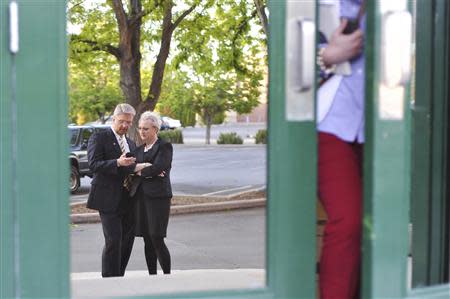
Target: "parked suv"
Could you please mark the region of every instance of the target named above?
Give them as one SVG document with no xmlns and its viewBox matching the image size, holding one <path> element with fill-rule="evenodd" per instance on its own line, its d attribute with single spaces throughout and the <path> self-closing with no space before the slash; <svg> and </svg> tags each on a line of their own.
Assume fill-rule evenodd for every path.
<svg viewBox="0 0 450 299">
<path fill-rule="evenodd" d="M 80 126 L 68 125 L 70 140 L 70 152 L 69 157 L 71 173 L 70 176 L 70 189 L 71 193 L 75 193 L 80 186 L 80 178 L 86 176 L 92 177 L 92 173 L 89 169 L 87 155 L 87 148 L 89 137 L 95 132 L 96 132 L 108 129 L 111 126 L 107 125 L 98 125 L 92 126 L 90 125 Z"/>
</svg>

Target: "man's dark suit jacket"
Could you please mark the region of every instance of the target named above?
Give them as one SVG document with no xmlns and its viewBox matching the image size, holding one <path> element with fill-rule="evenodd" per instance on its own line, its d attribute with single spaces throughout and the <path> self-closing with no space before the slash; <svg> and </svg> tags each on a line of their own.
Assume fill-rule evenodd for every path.
<svg viewBox="0 0 450 299">
<path fill-rule="evenodd" d="M 123 183 L 126 176 L 134 171 L 135 164 L 128 167 L 117 167 L 117 160 L 122 154 L 119 144 L 111 128 L 107 130 L 93 134 L 90 138 L 88 144 L 88 161 L 90 170 L 93 172 L 93 179 L 91 183 L 92 184 L 87 203 L 87 207 L 102 212 L 112 212 L 117 211 L 120 201 L 125 193 L 123 190 Z M 131 151 L 135 150 L 136 147 L 134 142 L 127 138 L 127 141 Z"/>
<path fill-rule="evenodd" d="M 141 172 L 141 176 L 136 176 L 133 181 L 132 189 L 136 190 L 141 183 L 142 185 L 142 189 L 145 197 L 150 199 L 155 198 L 172 198 L 172 191 L 170 179 L 170 174 L 173 152 L 173 147 L 170 143 L 158 138 L 158 139 L 150 150 L 144 153 L 144 144 L 135 149 L 136 161 L 138 163 L 148 162 L 152 164 L 151 166 L 144 168 Z M 164 176 L 159 176 L 163 171 L 165 172 Z"/>
</svg>

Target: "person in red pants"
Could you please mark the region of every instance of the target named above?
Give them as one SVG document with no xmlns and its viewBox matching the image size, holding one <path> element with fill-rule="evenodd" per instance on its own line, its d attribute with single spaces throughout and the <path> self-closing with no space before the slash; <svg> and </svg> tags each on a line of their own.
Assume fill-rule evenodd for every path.
<svg viewBox="0 0 450 299">
<path fill-rule="evenodd" d="M 328 42 L 320 44 L 319 59 L 319 64 L 323 73 L 329 73 L 333 66 L 349 60 L 351 67 L 351 74 L 333 77 L 328 80 L 334 80 L 336 88 L 332 94 L 333 98 L 323 117 L 318 120 L 318 193 L 328 218 L 324 231 L 322 253 L 320 260 L 319 277 L 321 299 L 349 299 L 358 298 L 361 262 L 361 226 L 363 198 L 362 177 L 362 154 L 364 139 L 364 71 L 363 41 L 365 26 L 365 21 L 363 0 L 340 0 L 340 6 L 341 24 L 332 35 Z M 350 29 L 351 25 L 356 28 Z"/>
</svg>

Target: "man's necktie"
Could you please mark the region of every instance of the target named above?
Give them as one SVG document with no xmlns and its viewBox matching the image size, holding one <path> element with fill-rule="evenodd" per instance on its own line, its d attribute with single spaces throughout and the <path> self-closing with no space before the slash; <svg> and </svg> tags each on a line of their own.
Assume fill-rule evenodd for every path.
<svg viewBox="0 0 450 299">
<path fill-rule="evenodd" d="M 131 175 L 129 175 L 124 179 L 123 186 L 128 190 L 130 190 L 131 184 L 132 183 L 131 180 L 132 180 Z M 126 153 L 125 141 L 125 137 L 124 136 L 120 136 L 119 141 L 119 145 L 121 149 L 122 153 L 122 154 Z"/>
<path fill-rule="evenodd" d="M 126 152 L 125 142 L 125 138 L 124 136 L 120 136 L 119 141 L 119 145 L 121 149 L 123 155 L 124 152 L 125 154 Z"/>
</svg>

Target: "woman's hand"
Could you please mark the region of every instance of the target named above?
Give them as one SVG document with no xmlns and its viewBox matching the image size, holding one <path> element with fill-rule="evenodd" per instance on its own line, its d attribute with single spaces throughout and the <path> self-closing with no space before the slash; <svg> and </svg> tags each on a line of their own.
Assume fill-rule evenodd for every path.
<svg viewBox="0 0 450 299">
<path fill-rule="evenodd" d="M 323 53 L 322 58 L 326 66 L 330 66 L 336 64 L 338 64 L 351 59 L 357 56 L 361 53 L 363 46 L 363 32 L 359 29 L 350 34 L 344 34 L 343 32 L 347 24 L 347 20 L 343 19 L 340 25 L 331 36 L 330 40 Z"/>
<path fill-rule="evenodd" d="M 144 168 L 152 165 L 151 163 L 138 163 L 135 168 L 134 171 L 137 175 L 140 175 L 141 170 L 144 169 Z"/>
</svg>

